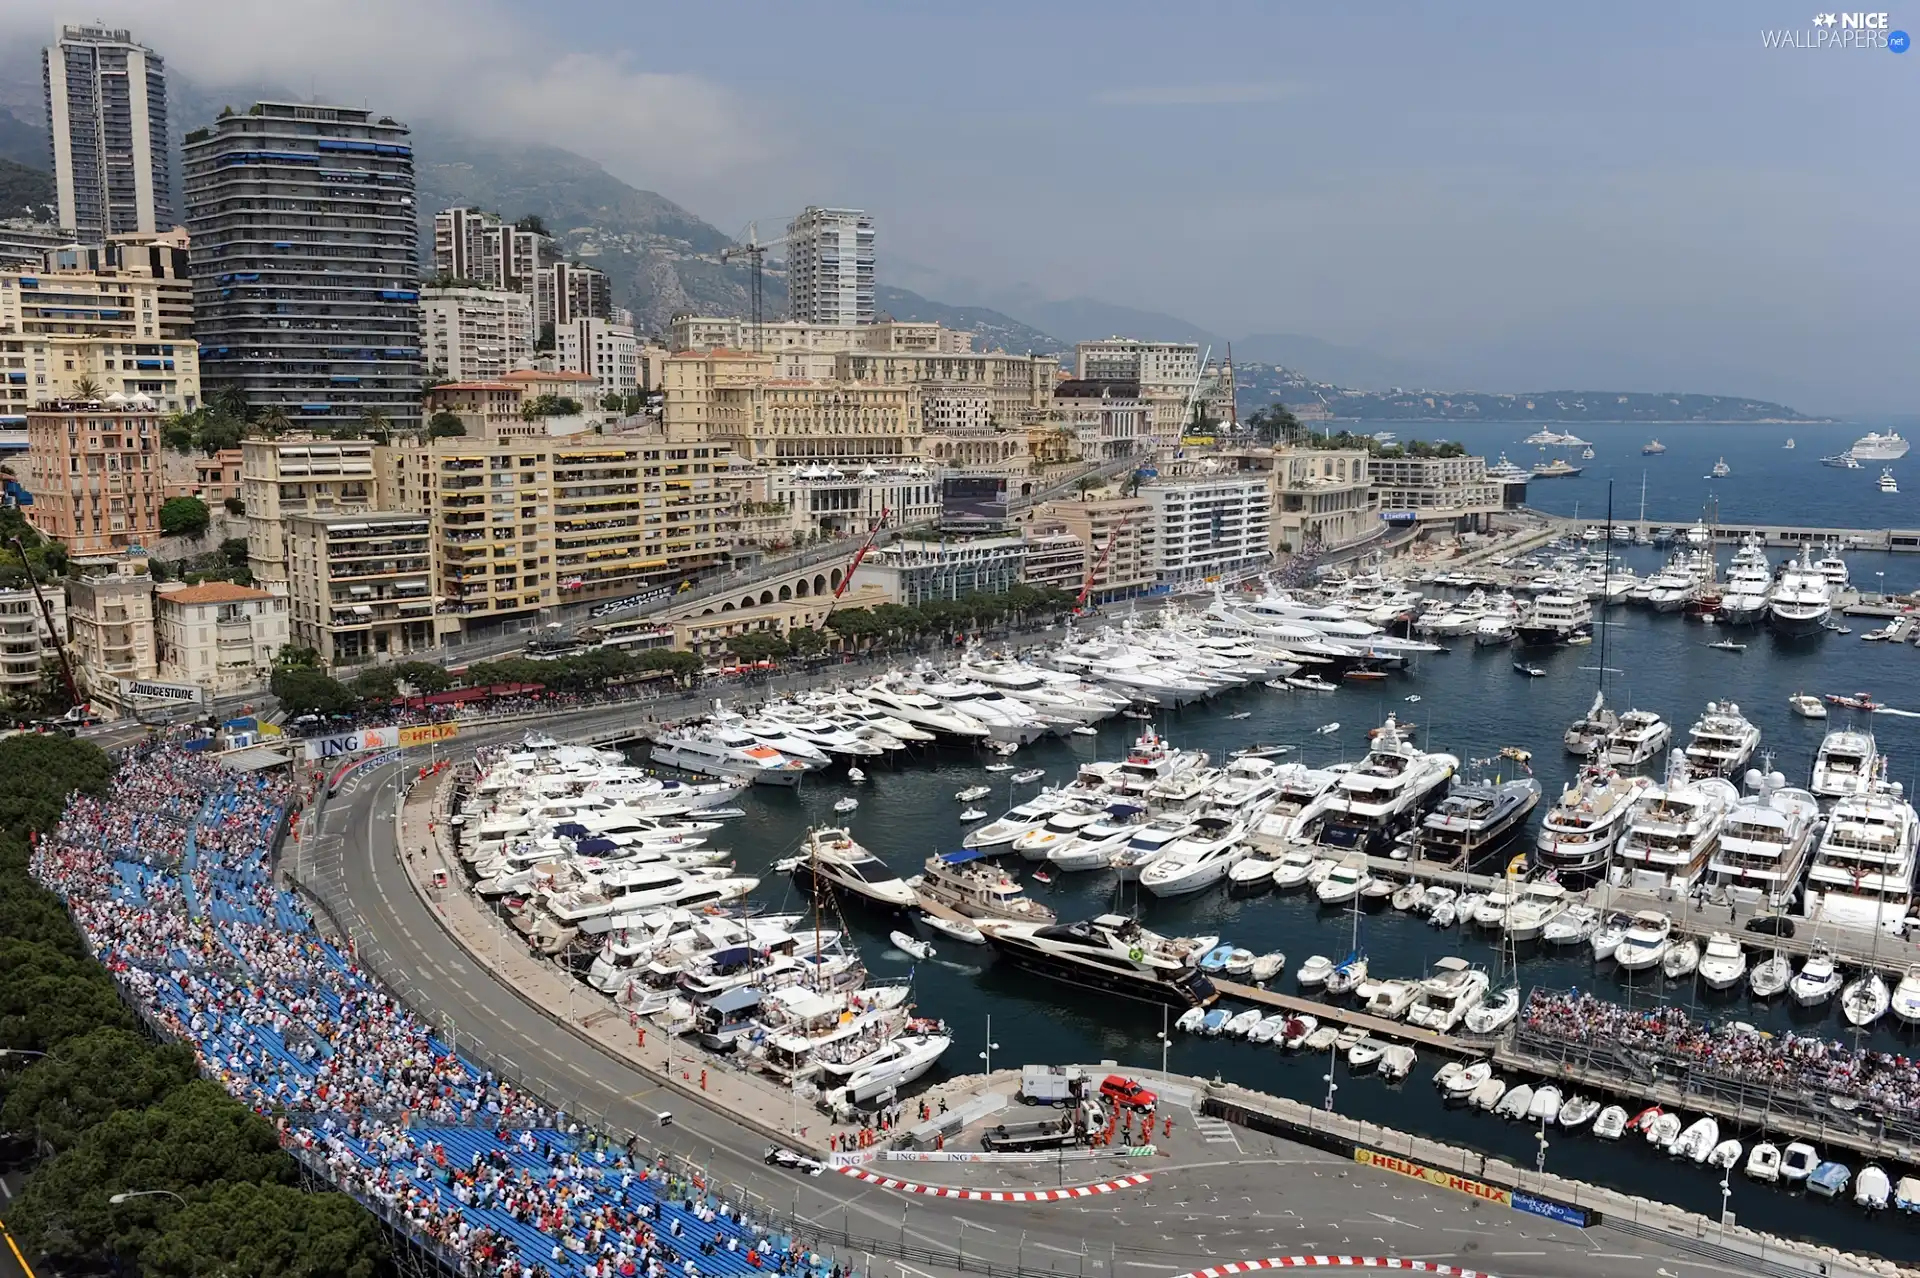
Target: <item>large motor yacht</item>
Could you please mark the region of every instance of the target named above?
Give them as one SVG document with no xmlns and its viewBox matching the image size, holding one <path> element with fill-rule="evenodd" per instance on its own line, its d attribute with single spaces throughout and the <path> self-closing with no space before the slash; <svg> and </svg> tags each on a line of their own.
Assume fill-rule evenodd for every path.
<svg viewBox="0 0 1920 1278">
<path fill-rule="evenodd" d="M 1731 701 L 1714 701 L 1708 703 L 1701 717 L 1690 729 L 1690 739 L 1682 754 L 1689 777 L 1731 777 L 1748 762 L 1760 742 L 1761 730 L 1745 717 L 1737 704 Z"/>
<path fill-rule="evenodd" d="M 1827 733 L 1818 749 L 1812 771 L 1810 789 L 1819 800 L 1830 802 L 1843 798 L 1871 793 L 1874 787 L 1879 756 L 1875 739 L 1871 733 L 1847 729 L 1839 729 Z"/>
<path fill-rule="evenodd" d="M 737 726 L 696 724 L 665 730 L 649 752 L 653 762 L 698 773 L 736 778 L 764 785 L 797 786 L 812 766 L 804 760 L 791 758 Z"/>
<path fill-rule="evenodd" d="M 920 684 L 920 691 L 984 725 L 993 740 L 1025 744 L 1047 734 L 1051 723 L 1059 722 L 1058 716 L 1046 716 L 1032 705 L 1001 690 L 976 681 L 959 682 L 930 679 Z"/>
<path fill-rule="evenodd" d="M 1703 872 L 1718 843 L 1720 830 L 1728 813 L 1739 800 L 1738 788 L 1722 777 L 1689 782 L 1676 759 L 1664 784 L 1650 789 L 1639 799 L 1628 819 L 1627 828 L 1615 852 L 1611 878 L 1615 884 L 1650 891 L 1673 890 L 1686 893 Z"/>
<path fill-rule="evenodd" d="M 1749 533 L 1732 558 L 1720 605 L 1720 619 L 1727 624 L 1738 625 L 1756 624 L 1765 617 L 1772 579 L 1771 567 L 1757 534 Z"/>
<path fill-rule="evenodd" d="M 1089 920 L 1043 925 L 985 920 L 978 926 L 996 952 L 1019 966 L 1054 979 L 1131 998 L 1183 1007 L 1210 1005 L 1218 996 L 1210 980 L 1198 970 L 1197 963 L 1218 938 L 1173 939 L 1148 931 L 1134 919 L 1108 913 Z"/>
<path fill-rule="evenodd" d="M 1374 736 L 1369 752 L 1359 765 L 1341 773 L 1319 816 L 1313 841 L 1332 852 L 1386 855 L 1395 836 L 1417 822 L 1422 809 L 1443 797 L 1460 761 L 1452 754 L 1421 752 L 1403 733 L 1391 715 Z"/>
<path fill-rule="evenodd" d="M 776 863 L 775 868 L 812 882 L 816 888 L 830 889 L 886 910 L 905 910 L 917 904 L 915 893 L 885 862 L 856 842 L 845 828 L 825 827 L 809 831 L 801 854 Z"/>
<path fill-rule="evenodd" d="M 1243 842 L 1247 828 L 1244 819 L 1226 813 L 1207 812 L 1196 818 L 1190 831 L 1172 843 L 1141 872 L 1139 885 L 1159 898 L 1188 895 L 1219 883 L 1237 863 L 1246 857 L 1248 850 Z"/>
<path fill-rule="evenodd" d="M 963 850 L 929 856 L 921 875 L 909 883 L 921 902 L 941 906 L 971 918 L 998 918 L 1040 923 L 1054 921 L 1054 912 L 1025 894 L 1023 885 L 999 867 L 984 860 L 985 853 L 977 850 Z"/>
<path fill-rule="evenodd" d="M 1912 901 L 1916 840 L 1920 838 L 1920 818 L 1895 786 L 1840 799 L 1832 809 L 1808 875 L 1803 910 L 1810 919 L 1895 929 L 1903 925 Z"/>
<path fill-rule="evenodd" d="M 1620 769 L 1631 769 L 1646 765 L 1668 748 L 1672 739 L 1672 727 L 1654 711 L 1631 709 L 1621 715 L 1615 730 L 1600 747 L 1599 760 L 1609 766 Z"/>
<path fill-rule="evenodd" d="M 1718 846 L 1708 864 L 1708 884 L 1738 903 L 1785 907 L 1793 898 L 1820 829 L 1820 812 L 1817 799 L 1805 789 L 1786 787 L 1784 775 L 1750 770 L 1746 778 L 1750 792 L 1733 807 L 1722 827 Z"/>
<path fill-rule="evenodd" d="M 1818 634 L 1832 613 L 1831 585 L 1812 559 L 1812 546 L 1803 545 L 1800 557 L 1786 564 L 1769 597 L 1768 622 L 1773 629 L 1787 636 L 1804 636 Z"/>
<path fill-rule="evenodd" d="M 1340 772 L 1332 769 L 1314 769 L 1298 763 L 1288 763 L 1277 769 L 1275 775 L 1277 789 L 1274 800 L 1250 827 L 1249 835 L 1264 845 L 1288 846 L 1302 840 L 1305 831 L 1320 812 L 1327 798 L 1334 791 Z"/>
<path fill-rule="evenodd" d="M 1629 777 L 1612 768 L 1585 768 L 1540 821 L 1540 835 L 1534 839 L 1534 863 L 1566 873 L 1589 873 L 1607 864 L 1638 798 L 1654 787 L 1647 777 Z"/>
<path fill-rule="evenodd" d="M 1577 635 L 1588 634 L 1592 619 L 1592 605 L 1584 593 L 1549 591 L 1538 596 L 1516 628 L 1520 644 L 1535 646 L 1564 644 Z"/>
<path fill-rule="evenodd" d="M 922 691 L 889 683 L 870 686 L 862 693 L 868 704 L 909 724 L 948 740 L 977 741 L 991 735 L 987 726 L 968 714 L 946 704 Z"/>
<path fill-rule="evenodd" d="M 1465 958 L 1449 956 L 1435 961 L 1432 973 L 1421 981 L 1406 1018 L 1409 1024 L 1441 1033 L 1450 1033 L 1484 998 L 1491 984 L 1487 972 L 1472 966 Z"/>
<path fill-rule="evenodd" d="M 1540 782 L 1525 776 L 1504 782 L 1479 780 L 1458 784 L 1438 805 L 1426 814 L 1417 830 L 1405 836 L 1412 846 L 1412 860 L 1441 869 L 1465 870 L 1500 851 L 1518 833 L 1542 797 Z"/>
</svg>

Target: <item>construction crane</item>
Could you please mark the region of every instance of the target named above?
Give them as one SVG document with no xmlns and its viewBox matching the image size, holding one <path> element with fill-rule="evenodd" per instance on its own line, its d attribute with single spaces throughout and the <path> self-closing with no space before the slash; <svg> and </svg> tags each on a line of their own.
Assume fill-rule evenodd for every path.
<svg viewBox="0 0 1920 1278">
<path fill-rule="evenodd" d="M 1105 545 L 1094 558 L 1090 564 L 1082 588 L 1074 602 L 1074 609 L 1077 613 L 1084 605 L 1094 587 L 1095 581 L 1100 571 L 1106 564 L 1120 535 L 1132 521 L 1134 514 L 1128 513 L 1112 530 Z"/>
<path fill-rule="evenodd" d="M 874 547 L 880 534 L 890 519 L 890 509 L 883 507 L 879 518 L 851 559 L 842 580 L 833 593 L 828 608 L 820 621 L 823 627 L 850 585 L 856 570 Z"/>
<path fill-rule="evenodd" d="M 764 350 L 764 300 L 763 277 L 765 256 L 768 249 L 785 244 L 788 237 L 784 235 L 765 241 L 758 239 L 756 222 L 749 222 L 739 242 L 724 249 L 719 253 L 722 265 L 737 260 L 748 261 L 750 269 L 750 304 L 751 322 L 754 332 L 754 350 Z"/>
<path fill-rule="evenodd" d="M 86 700 L 79 691 L 65 645 L 56 622 L 50 602 L 42 592 L 27 555 L 27 551 L 20 538 L 14 537 L 10 542 L 26 569 L 30 585 L 58 657 L 65 686 L 68 693 L 70 710 L 83 706 Z"/>
</svg>

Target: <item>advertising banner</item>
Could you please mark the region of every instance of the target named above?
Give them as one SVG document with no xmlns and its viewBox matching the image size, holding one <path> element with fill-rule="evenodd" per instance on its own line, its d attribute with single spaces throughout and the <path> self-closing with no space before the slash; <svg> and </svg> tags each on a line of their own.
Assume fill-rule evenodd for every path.
<svg viewBox="0 0 1920 1278">
<path fill-rule="evenodd" d="M 458 734 L 458 724 L 453 721 L 433 724 L 401 728 L 398 732 L 398 747 L 405 748 L 440 743 L 454 739 Z"/>
<path fill-rule="evenodd" d="M 1353 1157 L 1357 1163 L 1390 1171 L 1491 1202 L 1509 1206 L 1513 1205 L 1512 1195 L 1505 1189 L 1480 1182 L 1450 1171 L 1428 1167 L 1399 1157 L 1356 1146 Z"/>
<path fill-rule="evenodd" d="M 307 739 L 303 742 L 305 759 L 322 760 L 374 750 L 397 748 L 399 729 L 391 727 L 368 728 L 359 732 Z"/>
<path fill-rule="evenodd" d="M 1587 1209 L 1558 1202 L 1517 1190 L 1511 1196 L 1511 1205 L 1516 1209 L 1580 1228 L 1587 1228 L 1592 1222 L 1592 1214 Z"/>
<path fill-rule="evenodd" d="M 167 701 L 182 704 L 198 704 L 207 700 L 205 690 L 197 685 L 171 684 L 148 680 L 131 680 L 121 679 L 119 683 L 122 697 L 130 700 L 135 698 Z"/>
</svg>

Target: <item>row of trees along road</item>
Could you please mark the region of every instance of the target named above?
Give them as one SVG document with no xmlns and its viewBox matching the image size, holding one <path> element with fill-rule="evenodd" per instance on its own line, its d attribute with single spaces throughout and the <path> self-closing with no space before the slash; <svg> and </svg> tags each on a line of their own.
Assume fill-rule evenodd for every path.
<svg viewBox="0 0 1920 1278">
<path fill-rule="evenodd" d="M 0 744 L 0 928 L 0 1049 L 0 1165 L 28 1171 L 6 1214 L 9 1226 L 29 1257 L 53 1272 L 87 1274 L 140 1273 L 175 1278 L 218 1274 L 372 1278 L 391 1269 L 377 1221 L 343 1194 L 303 1192 L 294 1162 L 279 1148 L 273 1127 L 199 1075 L 187 1047 L 153 1040 L 129 1011 L 104 968 L 91 959 L 58 899 L 29 877 L 30 835 L 49 836 L 71 790 L 106 796 L 112 771 L 108 759 L 92 744 L 56 735 L 22 734 Z M 110 1204 L 111 1195 L 136 1190 L 167 1190 L 185 1200 L 159 1195 Z"/>
</svg>

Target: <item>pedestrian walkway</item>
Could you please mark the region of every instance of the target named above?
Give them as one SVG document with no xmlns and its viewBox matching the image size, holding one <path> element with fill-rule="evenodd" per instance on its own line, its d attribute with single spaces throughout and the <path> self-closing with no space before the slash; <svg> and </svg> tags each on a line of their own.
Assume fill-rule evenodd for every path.
<svg viewBox="0 0 1920 1278">
<path fill-rule="evenodd" d="M 1203 1116 L 1196 1116 L 1193 1121 L 1196 1129 L 1207 1144 L 1232 1144 L 1237 1151 L 1240 1147 L 1232 1124 L 1219 1119 Z"/>
</svg>

